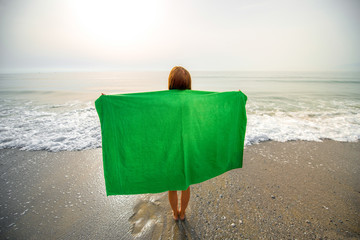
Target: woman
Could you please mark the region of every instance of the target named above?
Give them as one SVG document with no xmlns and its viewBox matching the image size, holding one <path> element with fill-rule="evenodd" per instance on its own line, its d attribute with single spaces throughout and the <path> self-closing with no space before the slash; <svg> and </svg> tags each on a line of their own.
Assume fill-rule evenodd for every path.
<svg viewBox="0 0 360 240">
<path fill-rule="evenodd" d="M 171 71 L 169 75 L 168 82 L 168 88 L 169 90 L 174 89 L 178 89 L 183 90 L 187 89 L 191 90 L 191 77 L 189 73 L 185 68 L 177 66 L 175 66 Z M 190 197 L 190 187 L 186 190 L 181 192 L 181 198 L 180 209 L 178 209 L 178 200 L 177 191 L 169 191 L 168 194 L 169 201 L 173 212 L 173 216 L 174 220 L 178 220 L 180 217 L 180 220 L 185 220 L 185 211 L 187 207 Z"/>
<path fill-rule="evenodd" d="M 182 67 L 176 66 L 171 70 L 171 71 L 169 75 L 168 82 L 168 89 L 178 89 L 183 90 L 187 89 L 191 90 L 191 77 L 188 71 Z M 190 186 L 188 189 L 181 192 L 181 202 L 180 209 L 178 209 L 178 200 L 177 191 L 170 191 L 168 192 L 168 196 L 171 207 L 173 211 L 173 216 L 174 220 L 178 220 L 180 217 L 180 220 L 185 220 L 185 211 L 187 207 L 190 197 Z M 100 94 L 104 95 L 106 94 L 102 93 Z"/>
</svg>

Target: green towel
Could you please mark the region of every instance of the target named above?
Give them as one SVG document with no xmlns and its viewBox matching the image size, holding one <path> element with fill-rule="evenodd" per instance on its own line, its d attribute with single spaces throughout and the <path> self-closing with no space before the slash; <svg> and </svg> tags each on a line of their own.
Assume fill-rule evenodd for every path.
<svg viewBox="0 0 360 240">
<path fill-rule="evenodd" d="M 132 93 L 113 95 L 102 95 L 95 102 L 101 125 L 104 174 L 107 195 L 120 195 L 164 192 L 170 190 L 186 190 L 189 185 L 199 183 L 212 178 L 230 170 L 242 167 L 244 140 L 247 120 L 245 107 L 247 96 L 240 91 L 220 92 L 215 92 L 192 90 L 172 90 Z"/>
</svg>

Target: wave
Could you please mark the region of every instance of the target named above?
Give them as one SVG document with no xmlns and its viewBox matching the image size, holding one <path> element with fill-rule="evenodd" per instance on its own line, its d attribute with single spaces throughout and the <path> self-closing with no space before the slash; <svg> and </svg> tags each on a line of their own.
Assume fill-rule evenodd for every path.
<svg viewBox="0 0 360 240">
<path fill-rule="evenodd" d="M 31 105 L 11 106 L 1 106 L 0 117 L 1 115 L 0 132 L 0 148 L 18 148 L 22 150 L 41 150 L 57 152 L 58 151 L 71 151 L 97 148 L 101 147 L 101 132 L 97 114 L 95 109 L 90 102 L 86 104 L 78 102 L 64 104 L 35 106 Z"/>
<path fill-rule="evenodd" d="M 48 105 L 36 105 L 18 101 L 0 100 L 0 149 L 11 148 L 17 148 L 23 150 L 42 150 L 54 152 L 61 151 L 72 151 L 97 148 L 101 148 L 101 131 L 98 116 L 92 102 L 69 102 L 64 104 Z M 360 140 L 360 114 L 357 110 L 360 104 L 354 102 L 341 102 L 335 101 L 330 105 L 326 102 L 317 101 L 317 109 L 305 102 L 301 103 L 295 109 L 291 100 L 278 99 L 278 102 L 263 102 L 259 100 L 252 102 L 248 105 L 248 123 L 245 144 L 249 145 L 271 140 L 283 142 L 295 140 L 316 141 L 322 141 L 322 139 L 331 139 L 337 141 L 354 142 Z M 281 106 L 280 102 L 287 102 Z"/>
</svg>

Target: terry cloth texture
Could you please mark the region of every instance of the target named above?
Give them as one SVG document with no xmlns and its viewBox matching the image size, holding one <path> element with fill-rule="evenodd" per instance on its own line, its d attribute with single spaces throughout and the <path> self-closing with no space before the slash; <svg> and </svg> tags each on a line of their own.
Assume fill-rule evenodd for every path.
<svg viewBox="0 0 360 240">
<path fill-rule="evenodd" d="M 199 183 L 212 178 L 230 170 L 242 167 L 244 140 L 247 120 L 245 107 L 247 96 L 240 91 L 220 92 L 215 92 L 192 90 L 181 90 L 174 89 L 159 91 L 120 94 L 114 95 L 102 95 L 96 100 L 95 105 L 99 116 L 101 127 L 104 175 L 107 195 L 120 195 L 164 192 L 170 190 L 186 190 L 189 185 Z"/>
</svg>

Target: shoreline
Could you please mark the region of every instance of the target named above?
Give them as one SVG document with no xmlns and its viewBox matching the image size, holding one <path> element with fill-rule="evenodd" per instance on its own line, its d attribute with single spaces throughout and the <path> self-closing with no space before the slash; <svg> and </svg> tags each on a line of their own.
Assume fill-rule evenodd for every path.
<svg viewBox="0 0 360 240">
<path fill-rule="evenodd" d="M 288 238 L 311 239 L 315 238 L 344 239 L 360 239 L 360 233 L 360 142 L 337 142 L 328 139 L 322 142 L 290 141 L 285 143 L 270 141 L 245 146 L 243 168 L 232 170 L 217 177 L 191 186 L 191 196 L 185 222 L 173 222 L 166 193 L 106 197 L 102 165 L 102 148 L 69 152 L 23 151 L 15 149 L 0 149 L 0 183 L 2 191 L 1 198 L 0 233 L 1 239 L 12 238 L 46 239 L 50 238 L 129 239 L 187 238 L 194 239 L 222 238 L 251 239 Z"/>
</svg>

